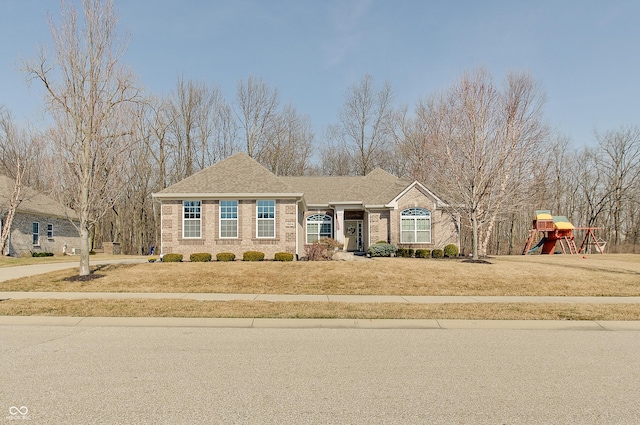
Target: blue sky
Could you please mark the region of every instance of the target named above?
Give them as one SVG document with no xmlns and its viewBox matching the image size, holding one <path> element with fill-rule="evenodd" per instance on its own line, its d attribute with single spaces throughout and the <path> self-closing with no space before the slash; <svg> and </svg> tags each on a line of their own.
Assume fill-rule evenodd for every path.
<svg viewBox="0 0 640 425">
<path fill-rule="evenodd" d="M 131 35 L 126 63 L 133 68 L 146 91 L 158 95 L 169 94 L 178 76 L 219 85 L 229 102 L 234 99 L 237 82 L 250 76 L 261 77 L 280 92 L 282 104 L 291 103 L 298 111 L 310 117 L 319 141 L 327 124 L 334 123 L 343 103 L 345 90 L 369 72 L 378 86 L 389 80 L 398 105 L 414 105 L 417 100 L 449 87 L 465 71 L 484 65 L 499 82 L 509 70 L 528 70 L 540 83 L 548 98 L 545 111 L 548 121 L 577 146 L 594 143 L 593 130 L 604 131 L 626 125 L 639 125 L 640 2 L 635 0 L 544 0 L 528 1 L 506 0 L 441 0 L 238 0 L 234 1 L 178 0 L 115 0 L 120 19 L 120 30 Z M 21 58 L 33 57 L 38 45 L 50 43 L 47 13 L 58 16 L 60 2 L 52 0 L 0 0 L 0 103 L 12 111 L 18 120 L 36 122 L 42 118 L 42 89 L 36 85 L 28 86 L 24 75 L 17 69 Z"/>
</svg>

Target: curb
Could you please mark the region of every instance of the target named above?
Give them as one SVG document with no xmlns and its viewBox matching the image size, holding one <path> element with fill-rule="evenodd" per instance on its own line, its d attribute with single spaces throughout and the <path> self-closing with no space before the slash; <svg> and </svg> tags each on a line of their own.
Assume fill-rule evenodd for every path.
<svg viewBox="0 0 640 425">
<path fill-rule="evenodd" d="M 0 326 L 56 326 L 79 327 L 201 327 L 208 328 L 313 329 L 390 329 L 459 330 L 463 329 L 506 330 L 560 330 L 605 331 L 640 331 L 640 321 L 594 321 L 488 320 L 413 319 L 282 319 L 260 318 L 180 318 L 120 317 L 64 317 L 42 316 L 0 316 Z"/>
</svg>

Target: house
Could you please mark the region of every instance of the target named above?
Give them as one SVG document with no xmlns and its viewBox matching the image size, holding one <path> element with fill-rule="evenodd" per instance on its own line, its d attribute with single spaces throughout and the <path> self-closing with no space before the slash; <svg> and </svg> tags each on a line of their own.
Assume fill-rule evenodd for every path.
<svg viewBox="0 0 640 425">
<path fill-rule="evenodd" d="M 265 252 L 265 258 L 273 258 L 276 252 L 290 252 L 299 257 L 305 257 L 304 246 L 322 238 L 333 238 L 344 245 L 344 251 L 365 251 L 369 245 L 381 241 L 387 241 L 399 247 L 432 249 L 441 248 L 450 243 L 459 245 L 459 220 L 444 209 L 445 203 L 421 183 L 398 178 L 378 168 L 365 176 L 331 177 L 278 177 L 244 153 L 238 153 L 152 195 L 161 203 L 161 253 L 178 253 L 188 257 L 191 253 L 206 252 L 214 255 L 220 252 L 232 252 L 238 257 L 247 251 Z"/>
<path fill-rule="evenodd" d="M 21 186 L 21 201 L 16 210 L 12 223 L 8 241 L 8 255 L 15 256 L 27 256 L 34 252 L 45 252 L 62 255 L 66 245 L 67 252 L 72 253 L 73 248 L 80 248 L 80 239 L 78 233 L 71 221 L 78 218 L 76 212 L 64 206 L 53 199 L 26 186 Z M 0 230 L 4 224 L 11 196 L 14 190 L 14 180 L 8 177 L 0 175 Z"/>
</svg>

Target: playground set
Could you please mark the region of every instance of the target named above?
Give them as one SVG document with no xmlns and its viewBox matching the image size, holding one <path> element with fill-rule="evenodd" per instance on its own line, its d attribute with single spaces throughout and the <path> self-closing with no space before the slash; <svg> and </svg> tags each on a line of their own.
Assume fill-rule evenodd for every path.
<svg viewBox="0 0 640 425">
<path fill-rule="evenodd" d="M 542 254 L 573 254 L 590 253 L 593 247 L 597 253 L 604 253 L 606 242 L 598 239 L 593 231 L 601 229 L 598 227 L 576 227 L 564 216 L 552 216 L 549 210 L 538 210 L 533 221 L 533 229 L 531 229 L 523 250 L 521 255 L 527 255 L 535 253 L 539 251 Z M 574 230 L 584 231 L 584 238 L 579 249 L 576 244 Z M 542 232 L 542 237 L 536 245 L 532 246 L 537 236 L 538 232 Z M 556 245 L 560 245 L 560 250 L 556 251 Z"/>
</svg>

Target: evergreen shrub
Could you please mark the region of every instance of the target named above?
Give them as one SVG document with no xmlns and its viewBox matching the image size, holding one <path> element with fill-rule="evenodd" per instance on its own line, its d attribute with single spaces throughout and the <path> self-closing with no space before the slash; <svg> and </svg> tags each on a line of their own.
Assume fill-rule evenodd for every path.
<svg viewBox="0 0 640 425">
<path fill-rule="evenodd" d="M 234 261 L 235 259 L 235 255 L 234 253 L 226 252 L 222 252 L 217 254 L 216 255 L 216 260 L 219 261 Z"/>
<path fill-rule="evenodd" d="M 211 261 L 212 257 L 212 255 L 208 253 L 192 253 L 190 256 L 190 261 L 193 262 L 207 262 Z"/>
<path fill-rule="evenodd" d="M 430 258 L 431 256 L 431 250 L 427 249 L 416 249 L 415 252 L 415 257 L 418 258 Z"/>
<path fill-rule="evenodd" d="M 444 247 L 444 256 L 450 258 L 454 258 L 458 256 L 459 252 L 458 247 L 454 244 L 449 244 Z"/>
<path fill-rule="evenodd" d="M 277 261 L 293 261 L 294 257 L 294 254 L 285 252 L 279 252 L 274 255 L 274 260 Z"/>
<path fill-rule="evenodd" d="M 264 259 L 265 254 L 263 252 L 253 251 L 248 251 L 243 253 L 243 261 L 263 261 Z"/>
<path fill-rule="evenodd" d="M 372 245 L 367 249 L 367 253 L 372 257 L 389 257 L 397 251 L 397 247 L 391 244 L 386 243 L 377 243 Z"/>
<path fill-rule="evenodd" d="M 414 249 L 408 248 L 398 248 L 396 254 L 397 257 L 401 257 L 410 258 L 414 256 Z"/>
<path fill-rule="evenodd" d="M 166 254 L 162 256 L 162 262 L 182 262 L 183 259 L 183 255 L 179 254 Z"/>
</svg>

